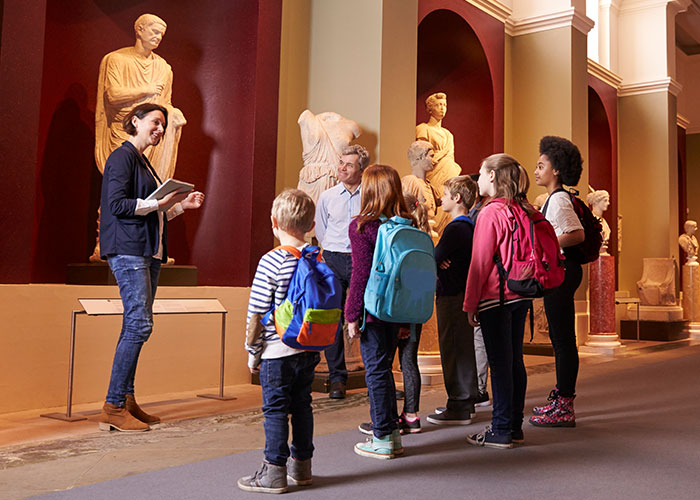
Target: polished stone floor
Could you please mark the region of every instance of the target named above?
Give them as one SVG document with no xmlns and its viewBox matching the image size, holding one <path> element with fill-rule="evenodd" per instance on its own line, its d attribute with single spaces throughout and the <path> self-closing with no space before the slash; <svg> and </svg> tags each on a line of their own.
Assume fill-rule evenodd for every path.
<svg viewBox="0 0 700 500">
<path fill-rule="evenodd" d="M 147 411 L 162 416 L 164 422 L 149 432 L 128 435 L 117 433 L 98 432 L 95 420 L 101 403 L 76 406 L 73 413 L 88 416 L 86 421 L 70 423 L 38 417 L 39 413 L 66 410 L 64 408 L 0 415 L 0 500 L 14 500 L 141 473 L 262 448 L 264 443 L 259 386 L 246 385 L 226 387 L 226 393 L 238 397 L 232 401 L 220 401 L 197 398 L 195 393 L 167 394 L 140 401 Z M 354 429 L 360 422 L 368 420 L 368 402 L 365 390 L 355 390 L 343 401 L 330 400 L 323 394 L 314 394 L 316 436 Z M 633 361 L 640 364 L 658 362 L 666 357 L 682 356 L 691 349 L 694 353 L 698 347 L 688 340 L 668 343 L 629 342 L 625 354 L 615 357 L 582 355 L 581 372 L 585 373 L 588 368 L 613 372 L 617 361 Z M 543 400 L 553 384 L 553 358 L 541 356 L 526 356 L 529 378 L 528 401 L 536 404 Z M 445 402 L 444 386 L 423 387 L 421 406 L 423 415 Z M 477 429 L 488 423 L 490 408 L 480 408 L 475 424 Z"/>
</svg>

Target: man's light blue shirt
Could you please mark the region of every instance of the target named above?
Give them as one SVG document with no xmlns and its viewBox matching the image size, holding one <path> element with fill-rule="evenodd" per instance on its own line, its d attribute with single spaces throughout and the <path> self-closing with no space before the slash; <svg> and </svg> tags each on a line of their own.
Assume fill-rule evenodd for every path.
<svg viewBox="0 0 700 500">
<path fill-rule="evenodd" d="M 352 194 L 345 188 L 345 184 L 341 183 L 321 193 L 316 206 L 315 225 L 316 238 L 323 249 L 334 252 L 347 253 L 351 251 L 348 229 L 352 218 L 358 215 L 361 207 L 361 185 Z"/>
</svg>

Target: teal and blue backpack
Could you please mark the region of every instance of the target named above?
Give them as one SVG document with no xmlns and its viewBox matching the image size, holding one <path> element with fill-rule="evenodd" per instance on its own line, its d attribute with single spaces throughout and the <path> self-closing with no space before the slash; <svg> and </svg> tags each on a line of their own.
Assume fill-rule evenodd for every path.
<svg viewBox="0 0 700 500">
<path fill-rule="evenodd" d="M 378 231 L 371 270 L 364 296 L 365 308 L 368 313 L 381 320 L 396 323 L 424 324 L 433 314 L 437 276 L 433 242 L 428 234 L 412 226 L 410 219 L 395 216 L 381 224 Z"/>
<path fill-rule="evenodd" d="M 332 271 L 321 259 L 319 247 L 307 246 L 300 251 L 293 246 L 281 246 L 280 248 L 286 250 L 298 259 L 297 267 L 291 279 L 285 300 L 276 308 L 265 315 L 262 322 L 265 326 L 269 321 L 270 316 L 274 315 L 275 328 L 283 343 L 294 348 L 309 351 L 322 351 L 334 344 L 336 336 L 342 327 L 341 321 L 342 303 L 342 287 Z"/>
</svg>

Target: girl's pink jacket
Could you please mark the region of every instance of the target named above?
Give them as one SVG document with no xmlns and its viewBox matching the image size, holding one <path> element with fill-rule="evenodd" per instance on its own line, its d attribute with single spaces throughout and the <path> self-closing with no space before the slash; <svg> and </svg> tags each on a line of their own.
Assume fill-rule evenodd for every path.
<svg viewBox="0 0 700 500">
<path fill-rule="evenodd" d="M 512 257 L 511 241 L 514 228 L 514 221 L 503 199 L 496 199 L 491 201 L 482 208 L 478 215 L 474 233 L 471 261 L 468 276 L 463 307 L 464 312 L 476 312 L 480 301 L 491 299 L 500 299 L 500 287 L 498 273 L 493 258 L 498 249 L 505 268 L 509 268 Z M 505 286 L 505 301 L 521 297 L 510 290 Z"/>
</svg>

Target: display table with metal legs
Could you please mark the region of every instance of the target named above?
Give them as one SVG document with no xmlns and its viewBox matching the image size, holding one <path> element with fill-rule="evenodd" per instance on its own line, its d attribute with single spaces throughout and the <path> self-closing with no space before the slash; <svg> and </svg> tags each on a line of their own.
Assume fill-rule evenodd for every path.
<svg viewBox="0 0 700 500">
<path fill-rule="evenodd" d="M 218 394 L 197 394 L 198 397 L 222 400 L 232 400 L 236 398 L 224 395 L 225 332 L 226 310 L 218 299 L 154 299 L 153 314 L 221 314 L 220 378 Z M 86 420 L 85 416 L 77 416 L 72 414 L 72 406 L 76 329 L 77 315 L 99 316 L 124 314 L 121 299 L 117 298 L 92 299 L 78 299 L 83 310 L 72 310 L 70 340 L 67 402 L 66 413 L 54 413 L 42 414 L 41 417 L 56 419 L 70 422 Z"/>
</svg>

